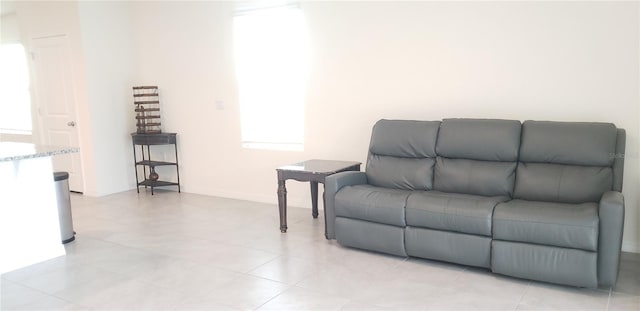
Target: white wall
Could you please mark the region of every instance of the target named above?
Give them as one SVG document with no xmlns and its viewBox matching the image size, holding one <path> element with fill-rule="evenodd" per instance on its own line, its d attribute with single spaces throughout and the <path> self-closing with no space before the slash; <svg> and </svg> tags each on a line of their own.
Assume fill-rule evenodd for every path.
<svg viewBox="0 0 640 311">
<path fill-rule="evenodd" d="M 82 44 L 85 62 L 88 100 L 90 114 L 89 118 L 95 165 L 94 172 L 96 186 L 94 195 L 104 195 L 131 189 L 135 186 L 130 132 L 135 127 L 132 94 L 132 89 L 136 67 L 130 2 L 111 1 L 107 2 L 79 2 L 78 7 L 80 20 Z"/>
<path fill-rule="evenodd" d="M 20 33 L 18 25 L 18 21 L 15 12 L 13 13 L 0 15 L 0 44 L 20 43 Z"/>
<path fill-rule="evenodd" d="M 304 2 L 302 6 L 306 16 L 312 44 L 312 67 L 306 104 L 305 152 L 289 152 L 241 149 L 237 89 L 233 67 L 232 33 L 233 3 L 194 2 L 190 3 L 138 2 L 133 5 L 140 81 L 160 85 L 164 130 L 179 132 L 183 191 L 276 203 L 276 166 L 312 158 L 340 159 L 365 161 L 371 126 L 380 118 L 437 120 L 446 117 L 465 117 L 612 122 L 628 131 L 624 191 L 627 205 L 624 250 L 639 251 L 638 175 L 639 99 L 639 3 L 590 3 L 519 2 L 515 3 L 392 2 Z M 289 204 L 309 206 L 308 185 L 289 181 Z M 214 100 L 225 100 L 225 110 L 215 110 Z"/>
</svg>

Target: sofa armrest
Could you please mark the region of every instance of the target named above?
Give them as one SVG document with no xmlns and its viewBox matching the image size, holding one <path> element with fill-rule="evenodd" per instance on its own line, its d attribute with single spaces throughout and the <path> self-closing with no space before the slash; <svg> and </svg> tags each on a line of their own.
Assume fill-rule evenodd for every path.
<svg viewBox="0 0 640 311">
<path fill-rule="evenodd" d="M 613 286 L 616 284 L 619 268 L 620 256 L 624 223 L 624 198 L 621 192 L 615 191 L 610 191 L 603 194 L 599 204 L 599 227 L 598 250 L 598 284 L 601 286 Z"/>
<path fill-rule="evenodd" d="M 345 171 L 328 176 L 325 180 L 324 187 L 325 191 L 324 196 L 325 221 L 326 231 L 325 235 L 327 239 L 335 239 L 334 224 L 335 226 L 335 195 L 342 187 L 351 185 L 366 184 L 367 182 L 367 178 L 365 172 L 355 171 Z"/>
</svg>

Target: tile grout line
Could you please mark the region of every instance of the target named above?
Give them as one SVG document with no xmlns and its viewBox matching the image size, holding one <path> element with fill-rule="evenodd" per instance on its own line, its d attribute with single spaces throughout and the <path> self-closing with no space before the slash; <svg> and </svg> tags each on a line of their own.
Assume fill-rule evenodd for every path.
<svg viewBox="0 0 640 311">
<path fill-rule="evenodd" d="M 291 285 L 287 285 L 287 288 L 273 297 L 269 299 L 252 310 L 254 310 L 254 311 L 259 309 L 268 303 L 272 301 L 283 294 L 287 292 L 292 288 L 295 287 Z"/>
<path fill-rule="evenodd" d="M 612 285 L 609 289 L 609 293 L 607 303 L 606 308 L 605 310 L 609 311 L 609 307 L 611 302 L 613 287 Z"/>
<path fill-rule="evenodd" d="M 21 282 L 12 281 L 7 279 L 3 279 L 3 281 L 13 283 L 14 286 L 20 286 L 39 293 L 46 296 L 56 299 L 61 300 L 69 304 L 71 304 L 77 306 L 82 306 L 77 303 L 73 301 L 71 301 L 65 298 L 60 297 L 54 294 L 50 294 L 36 288 L 34 288 Z M 18 307 L 25 307 L 30 305 L 33 301 L 30 301 L 29 303 L 23 304 L 18 305 Z"/>
<path fill-rule="evenodd" d="M 278 283 L 288 288 L 284 290 L 288 290 L 289 287 L 293 286 L 293 285 L 285 283 L 281 281 L 270 279 L 266 277 L 249 274 L 248 273 L 240 273 L 243 277 L 247 277 L 254 278 L 267 281 Z"/>
<path fill-rule="evenodd" d="M 248 271 L 247 272 L 243 272 L 243 274 L 247 275 L 256 276 L 251 274 L 250 273 L 280 258 L 284 258 L 284 256 L 280 254 L 279 253 L 276 257 L 264 263 L 252 268 Z"/>
<path fill-rule="evenodd" d="M 527 286 L 526 285 L 525 289 L 522 294 L 521 294 L 519 299 L 515 307 L 514 311 L 517 310 L 520 305 L 521 304 L 524 297 L 528 291 L 532 283 L 532 281 L 528 281 Z"/>
</svg>

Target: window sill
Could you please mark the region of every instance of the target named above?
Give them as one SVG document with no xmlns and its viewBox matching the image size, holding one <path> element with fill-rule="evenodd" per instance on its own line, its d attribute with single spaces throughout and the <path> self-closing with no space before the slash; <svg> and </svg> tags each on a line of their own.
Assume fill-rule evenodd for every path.
<svg viewBox="0 0 640 311">
<path fill-rule="evenodd" d="M 283 151 L 304 151 L 304 144 L 300 143 L 273 143 L 251 142 L 243 142 L 241 147 L 248 149 L 270 150 Z"/>
</svg>

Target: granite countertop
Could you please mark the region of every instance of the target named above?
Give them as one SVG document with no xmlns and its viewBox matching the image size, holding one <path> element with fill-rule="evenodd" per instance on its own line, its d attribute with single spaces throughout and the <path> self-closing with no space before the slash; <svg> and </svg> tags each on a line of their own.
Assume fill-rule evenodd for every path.
<svg viewBox="0 0 640 311">
<path fill-rule="evenodd" d="M 0 162 L 19 160 L 42 157 L 47 157 L 61 154 L 74 153 L 78 152 L 80 148 L 72 147 L 39 145 L 30 143 L 6 142 L 0 142 Z"/>
</svg>

